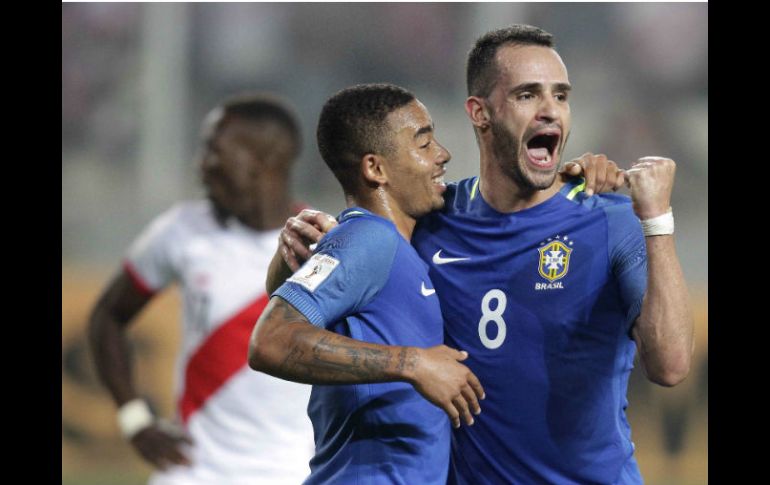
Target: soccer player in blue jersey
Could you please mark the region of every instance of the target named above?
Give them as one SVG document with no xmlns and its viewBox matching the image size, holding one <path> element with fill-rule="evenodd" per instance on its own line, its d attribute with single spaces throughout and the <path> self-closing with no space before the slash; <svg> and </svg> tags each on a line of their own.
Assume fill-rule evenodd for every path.
<svg viewBox="0 0 770 485">
<path fill-rule="evenodd" d="M 627 383 L 637 348 L 646 377 L 662 386 L 674 386 L 688 375 L 693 347 L 693 321 L 685 282 L 675 251 L 670 200 L 676 164 L 665 157 L 643 157 L 616 178 L 630 187 L 630 197 L 611 194 L 590 195 L 580 182 L 564 182 L 555 176 L 571 126 L 569 95 L 571 88 L 566 68 L 554 47 L 553 36 L 534 26 L 518 25 L 484 34 L 470 51 L 467 68 L 468 96 L 465 106 L 475 132 L 480 152 L 480 175 L 447 186 L 444 208 L 421 219 L 411 241 L 423 259 L 431 264 L 430 277 L 439 296 L 445 323 L 445 343 L 470 352 L 466 364 L 476 373 L 487 391 L 484 413 L 475 426 L 453 431 L 450 483 L 642 484 L 625 412 Z M 316 213 L 288 221 L 282 235 L 284 260 L 292 266 L 290 255 L 302 257 L 301 238 L 315 239 Z"/>
<path fill-rule="evenodd" d="M 477 426 L 454 433 L 450 483 L 641 484 L 625 412 L 627 384 L 636 349 L 649 380 L 668 387 L 683 381 L 689 370 L 693 346 L 693 323 L 686 286 L 675 251 L 670 200 L 676 164 L 670 159 L 645 156 L 624 173 L 631 197 L 607 193 L 589 197 L 578 182 L 557 182 L 556 172 L 571 126 L 569 96 L 571 87 L 565 65 L 554 48 L 552 35 L 533 26 L 515 26 L 483 35 L 470 52 L 467 67 L 468 96 L 464 106 L 474 128 L 480 151 L 480 175 L 448 186 L 445 208 L 422 219 L 413 237 L 413 244 L 424 260 L 432 262 L 430 274 L 440 299 L 445 320 L 445 343 L 469 351 L 467 364 L 484 384 L 489 397 Z"/>
<path fill-rule="evenodd" d="M 443 322 L 438 299 L 426 265 L 410 244 L 417 218 L 443 206 L 445 164 L 450 160 L 449 152 L 434 138 L 433 123 L 425 107 L 409 92 L 393 85 L 377 84 L 348 88 L 331 97 L 322 109 L 317 132 L 319 151 L 343 187 L 348 208 L 338 216 L 339 225 L 320 241 L 313 257 L 277 290 L 254 328 L 249 348 L 250 367 L 284 379 L 314 384 L 308 410 L 315 431 L 316 447 L 307 484 L 446 484 L 449 467 L 450 420 L 459 427 L 461 416 L 470 426 L 485 392 L 474 375 L 463 363 L 468 354 L 443 345 Z"/>
</svg>

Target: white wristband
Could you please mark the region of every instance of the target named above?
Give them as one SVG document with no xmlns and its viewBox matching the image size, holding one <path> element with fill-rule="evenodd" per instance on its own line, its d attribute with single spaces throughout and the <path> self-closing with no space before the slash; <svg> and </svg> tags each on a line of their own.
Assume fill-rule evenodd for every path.
<svg viewBox="0 0 770 485">
<path fill-rule="evenodd" d="M 669 235 L 674 233 L 674 220 L 672 210 L 669 206 L 668 211 L 661 215 L 645 220 L 641 220 L 642 229 L 645 237 L 646 236 Z"/>
<path fill-rule="evenodd" d="M 131 439 L 136 433 L 149 426 L 154 423 L 154 417 L 146 402 L 139 397 L 126 403 L 119 408 L 117 415 L 118 424 L 122 434 L 127 439 Z"/>
</svg>

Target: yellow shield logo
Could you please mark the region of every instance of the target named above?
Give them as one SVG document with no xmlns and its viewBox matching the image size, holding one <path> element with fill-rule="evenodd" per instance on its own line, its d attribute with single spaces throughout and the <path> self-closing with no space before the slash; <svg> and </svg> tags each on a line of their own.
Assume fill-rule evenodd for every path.
<svg viewBox="0 0 770 485">
<path fill-rule="evenodd" d="M 540 256 L 538 271 L 541 276 L 550 281 L 555 281 L 565 276 L 568 270 L 570 254 L 573 250 L 560 240 L 556 240 L 538 249 Z"/>
</svg>

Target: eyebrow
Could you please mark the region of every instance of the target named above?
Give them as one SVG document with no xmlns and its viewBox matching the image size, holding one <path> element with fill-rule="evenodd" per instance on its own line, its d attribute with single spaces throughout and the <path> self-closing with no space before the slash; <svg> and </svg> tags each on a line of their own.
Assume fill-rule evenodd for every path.
<svg viewBox="0 0 770 485">
<path fill-rule="evenodd" d="M 434 131 L 435 123 L 430 125 L 426 125 L 417 130 L 413 138 L 415 138 L 415 139 L 424 134 L 429 133 Z"/>
<path fill-rule="evenodd" d="M 531 91 L 540 92 L 543 87 L 542 83 L 533 82 L 531 83 L 524 83 L 516 86 L 509 90 L 509 94 L 524 91 Z M 570 84 L 566 83 L 557 83 L 553 85 L 555 91 L 564 92 L 569 92 L 572 88 Z"/>
</svg>

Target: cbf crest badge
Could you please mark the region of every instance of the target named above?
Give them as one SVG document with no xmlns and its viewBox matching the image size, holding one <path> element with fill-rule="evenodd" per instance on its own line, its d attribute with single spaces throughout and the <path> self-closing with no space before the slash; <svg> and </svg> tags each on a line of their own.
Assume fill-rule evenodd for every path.
<svg viewBox="0 0 770 485">
<path fill-rule="evenodd" d="M 568 273 L 570 258 L 573 242 L 567 236 L 561 237 L 557 235 L 553 238 L 549 238 L 546 242 L 541 243 L 541 247 L 538 248 L 539 254 L 539 262 L 538 271 L 541 276 L 551 282 L 561 279 Z"/>
</svg>

